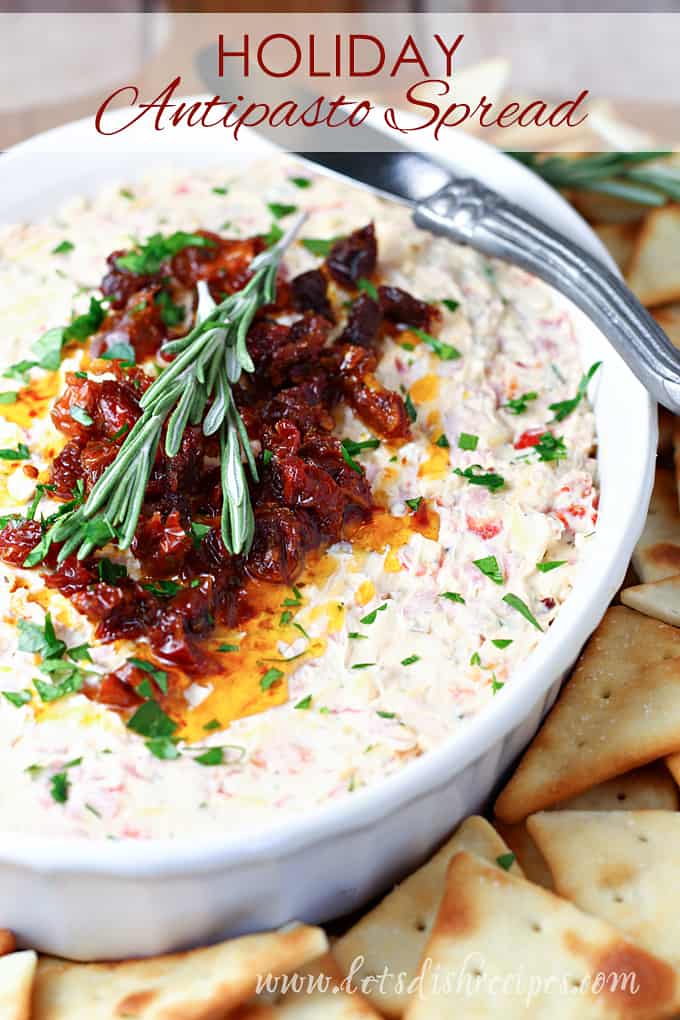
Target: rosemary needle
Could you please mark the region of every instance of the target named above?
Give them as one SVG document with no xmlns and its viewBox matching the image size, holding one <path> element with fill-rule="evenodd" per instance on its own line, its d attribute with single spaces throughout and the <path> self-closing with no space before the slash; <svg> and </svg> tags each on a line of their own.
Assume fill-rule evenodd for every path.
<svg viewBox="0 0 680 1020">
<path fill-rule="evenodd" d="M 668 200 L 680 201 L 680 173 L 675 166 L 656 162 L 672 155 L 671 151 L 654 151 L 650 152 L 605 152 L 573 159 L 552 155 L 541 156 L 532 152 L 508 152 L 514 158 L 523 163 L 557 189 L 570 189 L 608 194 L 639 204 L 651 206 L 661 206 Z"/>
<path fill-rule="evenodd" d="M 60 514 L 24 562 L 28 568 L 43 560 L 53 542 L 63 542 L 58 558 L 60 562 L 76 552 L 80 560 L 115 538 L 120 549 L 128 548 L 133 540 L 148 481 L 166 420 L 165 453 L 172 458 L 178 453 L 187 424 L 202 424 L 204 435 L 219 435 L 221 458 L 221 483 L 223 498 L 221 533 L 226 548 L 232 553 L 248 552 L 254 535 L 254 521 L 246 474 L 246 465 L 253 479 L 257 479 L 256 463 L 243 422 L 234 400 L 230 385 L 238 381 L 242 371 L 251 372 L 255 369 L 246 344 L 248 331 L 258 308 L 274 300 L 277 267 L 284 252 L 295 237 L 305 217 L 303 213 L 276 244 L 251 261 L 251 278 L 244 288 L 215 304 L 204 281 L 199 281 L 196 323 L 187 335 L 164 345 L 161 353 L 175 357 L 139 400 L 142 414 L 124 440 L 117 455 L 99 479 L 84 504 Z"/>
</svg>

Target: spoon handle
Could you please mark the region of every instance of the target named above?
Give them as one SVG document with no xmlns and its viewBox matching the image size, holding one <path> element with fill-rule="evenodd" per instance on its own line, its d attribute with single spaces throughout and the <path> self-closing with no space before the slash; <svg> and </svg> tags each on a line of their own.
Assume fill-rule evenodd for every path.
<svg viewBox="0 0 680 1020">
<path fill-rule="evenodd" d="M 661 328 L 620 279 L 590 253 L 567 239 L 518 206 L 473 179 L 459 178 L 453 180 L 436 193 L 416 205 L 413 218 L 417 226 L 460 243 L 464 243 L 488 256 L 497 257 L 533 273 L 567 297 L 592 320 L 655 399 L 674 413 L 680 413 L 680 351 L 672 345 Z"/>
</svg>

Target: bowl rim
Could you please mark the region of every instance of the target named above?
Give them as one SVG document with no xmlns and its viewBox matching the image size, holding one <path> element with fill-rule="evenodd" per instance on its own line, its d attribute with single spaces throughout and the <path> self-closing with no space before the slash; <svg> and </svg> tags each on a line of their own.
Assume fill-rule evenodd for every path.
<svg viewBox="0 0 680 1020">
<path fill-rule="evenodd" d="M 342 833 L 361 830 L 402 809 L 416 799 L 443 788 L 470 763 L 478 759 L 520 725 L 558 677 L 566 672 L 606 609 L 624 572 L 620 554 L 629 555 L 643 525 L 652 483 L 657 424 L 655 402 L 622 364 L 620 369 L 628 373 L 637 406 L 625 411 L 636 415 L 641 429 L 638 475 L 629 479 L 629 501 L 605 527 L 598 526 L 585 564 L 604 560 L 600 577 L 586 579 L 579 575 L 553 626 L 520 667 L 526 675 L 505 687 L 503 697 L 490 702 L 459 732 L 392 775 L 337 801 L 261 828 L 216 835 L 154 839 L 144 841 L 45 837 L 13 831 L 0 832 L 0 859 L 49 874 L 78 871 L 127 879 L 131 876 L 161 878 L 193 872 L 207 873 L 244 863 L 284 857 Z M 455 152 L 445 152 L 441 145 L 421 144 L 418 151 L 433 154 L 453 168 L 484 178 L 489 170 L 503 173 L 501 191 L 555 225 L 618 272 L 614 262 L 593 230 L 558 193 L 523 165 L 477 138 L 461 135 L 455 139 Z M 70 138 L 87 140 L 92 119 L 84 118 L 41 133 L 7 150 L 0 164 L 0 179 L 24 159 L 38 156 L 42 148 Z M 254 148 L 262 152 L 260 139 L 249 131 Z M 115 155 L 109 177 L 116 176 Z M 102 150 L 92 153 L 101 162 Z M 164 152 L 169 162 L 174 152 Z"/>
</svg>

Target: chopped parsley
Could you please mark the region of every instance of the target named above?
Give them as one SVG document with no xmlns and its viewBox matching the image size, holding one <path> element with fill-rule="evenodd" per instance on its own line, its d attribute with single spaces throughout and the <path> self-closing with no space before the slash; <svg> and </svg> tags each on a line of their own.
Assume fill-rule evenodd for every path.
<svg viewBox="0 0 680 1020">
<path fill-rule="evenodd" d="M 228 193 L 228 188 L 223 186 L 216 186 L 211 189 L 212 193 L 223 196 Z"/>
<path fill-rule="evenodd" d="M 130 657 L 126 660 L 129 664 L 141 670 L 149 675 L 154 681 L 162 692 L 167 695 L 168 689 L 168 675 L 164 670 L 160 670 L 151 663 L 143 659 L 135 657 Z"/>
<path fill-rule="evenodd" d="M 185 310 L 183 306 L 179 304 L 175 304 L 169 291 L 165 290 L 161 290 L 155 297 L 155 303 L 159 306 L 161 318 L 165 325 L 172 327 L 176 326 L 184 322 L 185 316 Z"/>
<path fill-rule="evenodd" d="M 501 406 L 508 409 L 510 413 L 517 415 L 527 412 L 528 407 L 528 403 L 534 401 L 538 398 L 538 393 L 534 392 L 528 392 L 516 398 L 511 398 L 508 402 Z"/>
<path fill-rule="evenodd" d="M 470 666 L 481 666 L 481 659 L 478 652 L 474 652 L 470 659 Z"/>
<path fill-rule="evenodd" d="M 516 595 L 512 593 L 508 593 L 503 597 L 503 601 L 512 608 L 518 612 L 533 626 L 541 632 L 543 629 L 533 615 L 524 601 Z"/>
<path fill-rule="evenodd" d="M 31 701 L 32 696 L 30 691 L 26 689 L 24 689 L 17 691 L 2 691 L 2 695 L 15 707 L 21 707 L 27 704 Z"/>
<path fill-rule="evenodd" d="M 362 670 L 373 667 L 378 664 L 374 662 L 367 662 L 365 663 L 357 663 L 352 665 L 351 668 L 353 670 Z"/>
<path fill-rule="evenodd" d="M 456 468 L 453 473 L 465 479 L 471 484 L 485 487 L 492 491 L 495 491 L 505 486 L 505 481 L 503 477 L 491 470 L 487 471 L 482 468 L 481 465 L 474 465 L 463 470 Z M 479 469 L 479 474 L 475 469 Z"/>
<path fill-rule="evenodd" d="M 467 451 L 475 451 L 478 445 L 479 439 L 477 435 L 461 432 L 459 436 L 458 444 L 458 448 Z"/>
<path fill-rule="evenodd" d="M 503 583 L 504 577 L 497 560 L 495 556 L 492 555 L 473 561 L 474 565 L 487 577 L 495 583 L 499 585 Z"/>
<path fill-rule="evenodd" d="M 298 211 L 297 205 L 276 203 L 268 203 L 267 208 L 275 219 L 282 219 Z"/>
<path fill-rule="evenodd" d="M 418 511 L 423 501 L 423 497 L 421 496 L 409 499 L 405 499 L 406 504 L 414 513 Z"/>
<path fill-rule="evenodd" d="M 114 585 L 120 580 L 127 577 L 127 570 L 124 564 L 115 563 L 106 557 L 103 557 L 97 560 L 97 571 L 99 579 L 106 583 Z"/>
<path fill-rule="evenodd" d="M 547 432 L 542 434 L 538 442 L 534 447 L 535 452 L 537 453 L 540 461 L 548 462 L 566 459 L 567 452 L 563 437 L 554 437 L 551 433 Z"/>
<path fill-rule="evenodd" d="M 15 403 L 17 399 L 17 395 L 16 391 L 4 391 L 0 392 L 0 405 L 6 405 Z"/>
<path fill-rule="evenodd" d="M 218 646 L 218 651 L 223 653 L 234 652 L 239 652 L 239 646 L 235 644 L 223 643 Z"/>
<path fill-rule="evenodd" d="M 409 393 L 405 393 L 403 398 L 408 418 L 412 422 L 410 423 L 415 423 L 417 419 L 417 410 Z"/>
<path fill-rule="evenodd" d="M 342 445 L 352 457 L 365 450 L 370 450 L 377 449 L 381 444 L 380 440 L 373 438 L 361 441 L 356 441 L 346 438 L 342 440 Z"/>
<path fill-rule="evenodd" d="M 449 311 L 453 313 L 460 307 L 460 303 L 456 300 L 452 299 L 442 299 L 441 302 L 447 309 Z"/>
<path fill-rule="evenodd" d="M 308 695 L 297 703 L 293 708 L 300 710 L 306 710 L 310 708 L 312 703 L 312 696 Z"/>
<path fill-rule="evenodd" d="M 182 589 L 181 585 L 171 580 L 160 580 L 143 584 L 142 587 L 153 595 L 159 598 L 170 598 L 179 593 Z"/>
<path fill-rule="evenodd" d="M 442 433 L 436 440 L 434 445 L 441 448 L 446 449 L 450 448 L 450 443 L 446 435 Z"/>
<path fill-rule="evenodd" d="M 413 333 L 430 348 L 436 356 L 445 361 L 455 360 L 461 358 L 461 353 L 453 346 L 442 341 L 423 330 L 412 326 L 409 331 Z"/>
<path fill-rule="evenodd" d="M 413 654 L 401 660 L 401 666 L 408 666 L 414 664 L 420 660 L 420 656 L 416 654 Z"/>
<path fill-rule="evenodd" d="M 53 800 L 58 803 L 63 804 L 67 802 L 69 793 L 70 782 L 65 771 L 56 773 L 50 778 L 50 792 Z"/>
<path fill-rule="evenodd" d="M 205 537 L 209 534 L 212 529 L 207 525 L 197 522 L 191 522 L 190 529 L 191 535 L 194 546 L 198 548 Z"/>
<path fill-rule="evenodd" d="M 465 604 L 465 600 L 462 595 L 456 592 L 450 592 L 446 592 L 440 593 L 440 597 L 456 603 Z"/>
<path fill-rule="evenodd" d="M 85 409 L 78 405 L 71 405 L 69 410 L 70 412 L 70 416 L 76 421 L 86 427 L 93 425 L 94 421 L 90 415 Z"/>
<path fill-rule="evenodd" d="M 326 257 L 330 252 L 335 243 L 340 240 L 340 236 L 327 239 L 302 238 L 300 242 L 303 247 L 312 254 L 321 257 Z"/>
<path fill-rule="evenodd" d="M 601 366 L 602 362 L 595 362 L 581 378 L 576 394 L 573 398 L 558 402 L 549 405 L 549 409 L 554 412 L 554 421 L 560 422 L 567 418 L 576 408 L 586 394 L 589 383 L 597 370 Z"/>
<path fill-rule="evenodd" d="M 357 286 L 359 290 L 365 293 L 375 301 L 379 301 L 379 295 L 376 286 L 369 280 L 362 277 L 357 282 Z"/>
<path fill-rule="evenodd" d="M 56 683 L 49 683 L 38 678 L 34 679 L 33 683 L 42 701 L 48 703 L 58 700 L 70 694 L 78 693 L 82 688 L 84 681 L 83 672 L 76 667 L 69 667 L 69 663 L 63 663 L 63 677 Z"/>
<path fill-rule="evenodd" d="M 505 871 L 509 871 L 515 862 L 517 856 L 512 852 L 508 852 L 496 857 L 496 863 Z"/>
<path fill-rule="evenodd" d="M 364 635 L 359 632 L 353 631 L 348 633 L 348 637 L 351 639 L 367 639 L 367 635 Z"/>
<path fill-rule="evenodd" d="M 283 678 L 284 674 L 282 671 L 274 667 L 270 667 L 260 679 L 260 687 L 262 691 L 266 691 Z"/>
<path fill-rule="evenodd" d="M 492 694 L 494 695 L 504 687 L 504 683 L 497 680 L 495 674 L 492 674 L 492 681 L 491 686 Z"/>
<path fill-rule="evenodd" d="M 536 563 L 536 569 L 542 573 L 546 573 L 551 571 L 565 564 L 569 561 L 563 560 L 561 561 L 547 561 L 540 563 Z"/>
<path fill-rule="evenodd" d="M 105 360 L 118 360 L 131 365 L 135 365 L 135 352 L 131 344 L 126 341 L 118 341 L 113 344 L 99 356 Z"/>
<path fill-rule="evenodd" d="M 51 254 L 66 254 L 74 250 L 75 246 L 71 241 L 67 240 L 63 240 L 52 249 Z"/>
<path fill-rule="evenodd" d="M 210 731 L 220 729 L 221 723 L 216 719 L 211 719 L 208 723 L 204 724 L 203 729 L 205 731 Z"/>
<path fill-rule="evenodd" d="M 18 647 L 20 651 L 37 653 L 44 659 L 61 658 L 66 650 L 66 644 L 57 638 L 53 626 L 51 615 L 47 612 L 43 627 L 28 620 L 20 619 L 17 624 L 19 633 Z"/>
<path fill-rule="evenodd" d="M 302 177 L 291 177 L 289 179 L 293 185 L 300 189 L 307 189 L 312 185 L 312 181 L 310 179 Z"/>
<path fill-rule="evenodd" d="M 165 237 L 161 233 L 156 233 L 148 237 L 144 243 L 137 243 L 133 249 L 125 254 L 116 258 L 117 266 L 136 275 L 146 275 L 153 274 L 159 271 L 163 262 L 188 247 L 215 247 L 214 241 L 199 234 L 182 231 L 178 231 Z"/>
<path fill-rule="evenodd" d="M 121 188 L 119 191 L 120 196 L 125 198 L 129 200 L 134 200 L 135 196 L 133 192 L 129 189 L 125 188 Z"/>
<path fill-rule="evenodd" d="M 26 460 L 30 458 L 30 452 L 26 444 L 20 442 L 15 449 L 8 449 L 6 448 L 0 449 L 0 459 L 4 460 L 13 461 Z"/>
<path fill-rule="evenodd" d="M 265 244 L 267 248 L 272 247 L 280 241 L 284 235 L 284 232 L 277 222 L 273 221 L 268 232 L 262 236 Z"/>
<path fill-rule="evenodd" d="M 504 649 L 513 643 L 512 639 L 492 639 L 492 644 L 496 647 L 500 649 Z"/>
<path fill-rule="evenodd" d="M 153 739 L 171 737 L 177 728 L 176 723 L 166 714 L 155 700 L 148 699 L 139 707 L 128 721 L 127 727 L 142 736 Z"/>
<path fill-rule="evenodd" d="M 386 719 L 392 719 L 396 718 L 396 713 L 378 710 L 376 714 L 381 718 Z"/>
<path fill-rule="evenodd" d="M 302 603 L 302 595 L 300 591 L 296 586 L 292 586 L 293 597 L 288 597 L 284 599 L 282 605 L 285 607 L 299 607 Z"/>
<path fill-rule="evenodd" d="M 387 603 L 385 603 L 378 607 L 362 618 L 360 619 L 360 623 L 365 625 L 369 625 L 373 624 L 376 620 L 378 612 L 383 612 L 388 608 Z"/>
<path fill-rule="evenodd" d="M 223 764 L 224 760 L 224 749 L 221 747 L 215 747 L 209 749 L 195 757 L 194 761 L 204 766 L 214 766 Z"/>
<path fill-rule="evenodd" d="M 148 739 L 145 743 L 147 748 L 153 755 L 161 760 L 175 760 L 181 756 L 180 752 L 176 745 L 176 740 L 170 736 L 162 736 Z"/>
</svg>

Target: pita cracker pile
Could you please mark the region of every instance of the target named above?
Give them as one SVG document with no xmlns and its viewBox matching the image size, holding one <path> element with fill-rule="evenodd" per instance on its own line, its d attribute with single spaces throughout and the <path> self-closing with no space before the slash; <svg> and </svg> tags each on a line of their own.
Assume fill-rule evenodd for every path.
<svg viewBox="0 0 680 1020">
<path fill-rule="evenodd" d="M 670 468 L 657 467 L 655 483 L 647 519 L 644 529 L 633 555 L 633 563 L 640 580 L 646 583 L 657 581 L 680 573 L 680 514 L 678 510 L 678 500 L 676 480 L 674 473 Z"/>
<path fill-rule="evenodd" d="M 412 1000 L 405 1014 L 406 1020 L 448 1020 L 459 1015 L 467 1020 L 501 1017 L 505 1020 L 530 1017 L 549 1017 L 553 1020 L 587 1020 L 598 1018 L 671 1018 L 680 1007 L 680 976 L 670 965 L 625 938 L 615 927 L 586 914 L 559 897 L 516 876 L 512 876 L 463 851 L 454 858 L 449 867 L 444 897 L 421 964 L 422 990 Z M 623 972 L 636 976 L 637 992 L 630 983 L 618 983 Z M 596 991 L 595 979 L 601 973 L 603 986 Z"/>
<path fill-rule="evenodd" d="M 680 749 L 680 631 L 619 605 L 610 609 L 584 651 L 575 670 L 516 771 L 496 802 L 496 815 L 504 822 L 517 823 L 529 815 L 583 792 L 598 784 Z"/>
<path fill-rule="evenodd" d="M 369 985 L 363 989 L 368 998 L 386 1017 L 401 1017 L 408 999 L 408 987 L 415 975 L 442 897 L 449 862 L 458 851 L 465 850 L 475 853 L 498 867 L 509 867 L 514 873 L 520 873 L 508 847 L 485 819 L 474 816 L 463 822 L 454 835 L 431 860 L 397 887 L 333 946 L 333 953 L 346 974 L 354 961 L 363 958 L 364 963 L 354 974 L 354 984 L 362 988 L 361 982 L 368 974 L 381 974 L 386 967 L 391 975 L 403 975 L 402 981 L 389 980 L 380 985 Z"/>
</svg>

